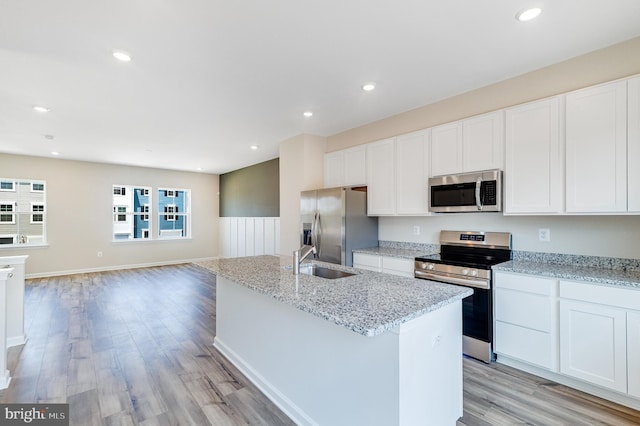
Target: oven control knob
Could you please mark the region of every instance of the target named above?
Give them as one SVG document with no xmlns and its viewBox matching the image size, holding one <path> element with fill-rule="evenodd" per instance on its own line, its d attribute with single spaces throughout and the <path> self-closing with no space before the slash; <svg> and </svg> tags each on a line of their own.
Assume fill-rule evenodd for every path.
<svg viewBox="0 0 640 426">
<path fill-rule="evenodd" d="M 429 270 L 434 270 L 435 266 L 434 264 L 430 263 L 426 265 L 426 268 Z"/>
<path fill-rule="evenodd" d="M 463 269 L 462 271 L 462 275 L 467 275 L 469 274 L 469 270 L 467 269 Z"/>
<path fill-rule="evenodd" d="M 475 277 L 475 276 L 479 275 L 478 274 L 477 270 L 471 270 L 470 275 Z"/>
</svg>

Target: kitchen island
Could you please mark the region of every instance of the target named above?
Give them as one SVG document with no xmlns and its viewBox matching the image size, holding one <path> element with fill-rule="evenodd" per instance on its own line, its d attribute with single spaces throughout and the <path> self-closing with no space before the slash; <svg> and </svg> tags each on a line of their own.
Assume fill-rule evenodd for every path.
<svg viewBox="0 0 640 426">
<path fill-rule="evenodd" d="M 296 277 L 291 272 L 291 257 L 258 256 L 197 262 L 217 275 L 215 347 L 230 360 L 275 403 L 298 424 L 365 425 L 454 425 L 462 413 L 462 348 L 461 299 L 471 294 L 471 289 L 315 262 L 320 265 L 351 272 L 356 275 L 333 280 L 302 274 Z"/>
</svg>

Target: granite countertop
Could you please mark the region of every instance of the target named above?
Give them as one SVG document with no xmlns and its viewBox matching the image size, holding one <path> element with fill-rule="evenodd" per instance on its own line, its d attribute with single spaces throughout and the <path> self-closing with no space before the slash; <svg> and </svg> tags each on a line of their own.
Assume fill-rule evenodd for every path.
<svg viewBox="0 0 640 426">
<path fill-rule="evenodd" d="M 382 247 L 379 246 L 375 247 L 360 249 L 354 249 L 353 252 L 358 253 L 368 254 L 392 257 L 409 259 L 413 260 L 415 258 L 439 253 L 439 247 L 434 248 L 433 250 L 425 249 L 412 249 L 388 247 Z"/>
<path fill-rule="evenodd" d="M 274 298 L 296 308 L 322 318 L 366 336 L 374 336 L 395 328 L 404 323 L 472 294 L 472 290 L 468 288 L 412 278 L 401 277 L 315 261 L 304 263 L 313 263 L 330 268 L 356 273 L 354 276 L 331 280 L 303 274 L 294 277 L 291 270 L 292 258 L 287 256 L 255 256 L 194 262 L 198 265 L 239 284 Z"/>
<path fill-rule="evenodd" d="M 561 264 L 521 260 L 514 260 L 495 265 L 491 268 L 495 271 L 500 271 L 527 274 L 570 280 L 581 281 L 595 284 L 630 288 L 640 290 L 640 271 L 636 270 L 613 269 L 573 264 Z"/>
</svg>

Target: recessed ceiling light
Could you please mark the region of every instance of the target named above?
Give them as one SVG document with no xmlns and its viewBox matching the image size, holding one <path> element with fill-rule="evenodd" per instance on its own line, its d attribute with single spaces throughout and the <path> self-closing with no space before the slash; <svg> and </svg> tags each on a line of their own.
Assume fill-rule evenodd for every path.
<svg viewBox="0 0 640 426">
<path fill-rule="evenodd" d="M 52 151 L 54 152 L 51 152 L 51 155 L 55 156 L 59 156 L 60 154 L 60 153 L 56 151 Z"/>
<path fill-rule="evenodd" d="M 375 89 L 375 84 L 373 83 L 367 83 L 363 85 L 362 86 L 362 90 L 367 91 L 371 91 Z"/>
<path fill-rule="evenodd" d="M 45 133 L 44 138 L 48 140 L 53 140 L 55 136 L 50 134 L 46 134 Z"/>
<path fill-rule="evenodd" d="M 311 117 L 313 114 L 313 112 L 309 111 L 307 111 L 302 114 L 306 117 Z"/>
<path fill-rule="evenodd" d="M 130 54 L 121 50 L 113 50 L 112 55 L 117 59 L 124 62 L 130 62 L 132 58 Z"/>
<path fill-rule="evenodd" d="M 204 170 L 201 168 L 203 167 L 199 167 L 195 170 L 200 171 Z"/>
<path fill-rule="evenodd" d="M 49 112 L 50 110 L 51 109 L 43 106 L 38 105 L 34 105 L 33 108 L 35 111 L 40 112 Z"/>
<path fill-rule="evenodd" d="M 521 11 L 516 14 L 516 18 L 517 20 L 522 22 L 529 21 L 533 19 L 534 19 L 540 15 L 542 10 L 538 7 L 536 7 L 527 9 Z"/>
<path fill-rule="evenodd" d="M 257 145 L 251 145 L 250 148 L 252 150 L 258 150 L 259 148 L 259 146 Z"/>
</svg>

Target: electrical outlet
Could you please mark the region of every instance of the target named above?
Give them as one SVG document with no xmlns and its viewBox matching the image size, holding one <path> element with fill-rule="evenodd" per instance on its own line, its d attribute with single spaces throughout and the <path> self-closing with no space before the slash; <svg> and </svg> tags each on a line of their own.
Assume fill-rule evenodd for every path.
<svg viewBox="0 0 640 426">
<path fill-rule="evenodd" d="M 550 242 L 550 229 L 544 228 L 540 228 L 538 232 L 539 232 L 539 240 L 545 242 Z"/>
<path fill-rule="evenodd" d="M 413 226 L 413 235 L 419 236 L 421 232 L 420 227 L 420 226 L 415 225 L 417 226 Z"/>
<path fill-rule="evenodd" d="M 440 345 L 442 340 L 442 335 L 439 333 L 435 334 L 437 335 L 432 336 L 432 347 L 435 348 L 435 347 Z"/>
<path fill-rule="evenodd" d="M 103 252 L 102 251 L 98 251 L 97 253 L 97 257 L 101 258 L 103 256 Z"/>
</svg>

